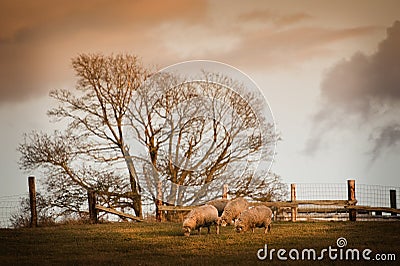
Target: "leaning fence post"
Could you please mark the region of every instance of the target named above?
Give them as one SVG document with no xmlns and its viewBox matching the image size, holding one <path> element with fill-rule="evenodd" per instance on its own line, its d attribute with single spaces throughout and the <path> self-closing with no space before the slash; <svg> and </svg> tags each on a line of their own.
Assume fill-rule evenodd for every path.
<svg viewBox="0 0 400 266">
<path fill-rule="evenodd" d="M 35 178 L 34 176 L 29 176 L 28 179 L 29 192 L 30 204 L 30 210 L 31 214 L 30 227 L 37 227 L 38 223 L 37 218 L 37 214 L 36 197 Z"/>
<path fill-rule="evenodd" d="M 348 198 L 349 204 L 350 206 L 354 206 L 356 201 L 355 188 L 355 180 L 347 180 Z M 349 212 L 349 220 L 352 221 L 356 221 L 356 219 L 357 211 L 354 209 L 350 209 Z"/>
<path fill-rule="evenodd" d="M 294 203 L 296 202 L 296 186 L 295 184 L 291 184 L 291 202 Z M 291 221 L 294 222 L 297 220 L 297 210 L 298 208 L 293 206 L 291 209 Z"/>
<path fill-rule="evenodd" d="M 223 199 L 227 199 L 228 187 L 228 185 L 226 184 L 224 184 L 223 189 L 223 193 L 222 197 Z"/>
<path fill-rule="evenodd" d="M 396 194 L 396 190 L 390 190 L 390 208 L 397 209 Z M 391 216 L 392 215 L 393 216 L 397 216 L 397 214 L 392 212 Z"/>
<path fill-rule="evenodd" d="M 98 223 L 98 217 L 96 207 L 96 195 L 94 191 L 94 190 L 89 189 L 87 192 L 88 198 L 89 212 L 89 216 L 90 222 L 95 224 Z"/>
</svg>

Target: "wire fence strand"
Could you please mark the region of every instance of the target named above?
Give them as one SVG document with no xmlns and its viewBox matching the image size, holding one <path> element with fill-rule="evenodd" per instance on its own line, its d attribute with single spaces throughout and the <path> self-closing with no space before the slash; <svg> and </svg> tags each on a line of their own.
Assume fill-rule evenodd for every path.
<svg viewBox="0 0 400 266">
<path fill-rule="evenodd" d="M 17 215 L 21 207 L 21 202 L 25 199 L 29 197 L 29 193 L 26 193 L 22 194 L 6 196 L 0 196 L 0 228 L 11 228 L 12 226 L 11 220 L 13 216 L 13 215 Z"/>
</svg>

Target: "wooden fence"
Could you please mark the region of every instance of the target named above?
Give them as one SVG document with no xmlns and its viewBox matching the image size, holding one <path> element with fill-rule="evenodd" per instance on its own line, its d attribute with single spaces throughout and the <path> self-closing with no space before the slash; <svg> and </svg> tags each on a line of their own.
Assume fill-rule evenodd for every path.
<svg viewBox="0 0 400 266">
<path fill-rule="evenodd" d="M 357 205 L 355 180 L 347 180 L 347 199 L 323 200 L 297 200 L 296 193 L 296 184 L 291 184 L 290 188 L 291 192 L 291 196 L 289 201 L 266 202 L 251 202 L 250 204 L 254 206 L 259 205 L 263 205 L 274 208 L 275 212 L 275 219 L 281 213 L 289 211 L 290 215 L 289 220 L 294 222 L 298 220 L 299 214 L 306 213 L 327 213 L 332 212 L 348 214 L 348 220 L 353 221 L 357 221 L 357 213 L 374 212 L 378 215 L 382 215 L 382 212 L 391 214 L 391 217 L 400 218 L 400 209 L 397 209 L 396 194 L 396 190 L 390 190 L 390 207 L 378 207 Z M 93 191 L 88 191 L 88 201 L 90 222 L 94 223 L 98 223 L 98 214 L 100 211 L 110 213 L 122 217 L 137 221 L 144 221 L 133 215 L 119 211 L 96 204 L 96 193 Z M 157 221 L 164 221 L 164 217 L 167 212 L 186 212 L 192 210 L 195 206 L 169 206 L 162 202 L 161 185 L 160 185 L 157 192 L 156 211 L 156 217 Z M 30 224 L 31 227 L 36 227 L 38 223 L 36 204 L 36 198 L 35 177 L 31 176 L 28 179 L 31 217 Z M 228 186 L 224 185 L 222 193 L 222 198 L 227 198 L 228 190 Z"/>
<path fill-rule="evenodd" d="M 251 202 L 251 206 L 262 205 L 274 208 L 275 218 L 280 218 L 285 220 L 285 217 L 279 217 L 279 214 L 287 210 L 290 210 L 290 215 L 289 220 L 294 222 L 298 220 L 299 212 L 300 214 L 311 213 L 344 213 L 348 214 L 348 220 L 353 221 L 357 221 L 357 212 L 375 212 L 378 214 L 381 212 L 390 213 L 394 216 L 400 215 L 400 210 L 395 207 L 397 207 L 396 198 L 396 190 L 390 190 L 390 207 L 382 207 L 360 206 L 357 205 L 355 180 L 347 180 L 347 199 L 323 200 L 297 200 L 296 193 L 296 184 L 291 184 L 290 201 L 264 202 Z M 163 221 L 166 212 L 189 211 L 196 206 L 170 206 L 163 204 L 159 199 L 157 209 L 157 221 Z M 226 198 L 228 188 L 225 184 L 223 194 L 223 198 Z M 162 198 L 160 194 L 158 198 Z"/>
<path fill-rule="evenodd" d="M 112 208 L 108 208 L 97 204 L 96 196 L 96 192 L 92 190 L 88 190 L 87 193 L 88 205 L 89 221 L 92 223 L 98 223 L 98 216 L 100 211 L 113 214 L 124 218 L 128 218 L 132 220 L 139 221 L 143 221 L 142 219 L 133 215 L 116 210 Z M 37 227 L 38 223 L 37 207 L 36 200 L 36 193 L 35 176 L 29 176 L 28 179 L 29 194 L 30 208 L 30 227 Z"/>
</svg>

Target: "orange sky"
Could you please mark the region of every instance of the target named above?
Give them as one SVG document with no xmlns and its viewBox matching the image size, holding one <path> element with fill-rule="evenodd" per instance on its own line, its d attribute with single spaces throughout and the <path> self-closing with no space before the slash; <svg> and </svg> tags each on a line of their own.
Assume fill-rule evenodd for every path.
<svg viewBox="0 0 400 266">
<path fill-rule="evenodd" d="M 371 49 L 376 43 L 376 38 L 381 37 L 385 28 L 393 23 L 396 15 L 397 1 L 351 1 L 351 5 L 340 1 L 325 2 L 317 1 L 252 1 L 245 5 L 240 1 L 177 1 L 68 1 L 61 4 L 56 1 L 8 1 L 2 4 L 0 15 L 0 69 L 1 101 L 16 100 L 33 95 L 37 92 L 46 93 L 49 86 L 54 86 L 71 77 L 71 72 L 67 73 L 71 57 L 83 52 L 125 52 L 137 54 L 147 62 L 161 66 L 183 60 L 197 58 L 202 59 L 207 58 L 218 60 L 248 69 L 268 70 L 291 67 L 310 60 L 337 56 L 338 49 L 356 48 L 357 44 L 363 42 L 363 46 Z"/>
<path fill-rule="evenodd" d="M 46 95 L 51 88 L 74 87 L 74 75 L 70 67 L 71 58 L 80 53 L 96 52 L 109 53 L 125 52 L 139 55 L 146 64 L 161 67 L 189 59 L 210 59 L 230 64 L 244 71 L 259 84 L 270 103 L 284 140 L 278 146 L 277 162 L 273 170 L 289 181 L 307 180 L 313 182 L 326 171 L 331 173 L 327 180 L 331 182 L 340 181 L 352 176 L 365 178 L 365 182 L 376 183 L 380 180 L 374 177 L 384 169 L 387 176 L 385 183 L 398 183 L 394 177 L 400 169 L 395 164 L 399 149 L 390 151 L 387 156 L 367 171 L 368 153 L 369 138 L 383 136 L 376 128 L 389 126 L 373 122 L 381 117 L 371 117 L 368 123 L 363 120 L 348 120 L 328 112 L 326 121 L 347 121 L 342 128 L 336 128 L 337 134 L 330 133 L 322 140 L 316 135 L 323 135 L 327 128 L 315 124 L 315 116 L 322 116 L 321 105 L 346 110 L 348 105 L 334 103 L 331 91 L 321 85 L 330 77 L 340 86 L 337 76 L 326 76 L 329 70 L 343 60 L 350 60 L 355 53 L 361 52 L 368 58 L 379 50 L 379 45 L 387 36 L 387 30 L 396 20 L 400 20 L 400 1 L 390 1 L 245 1 L 187 1 L 183 0 L 165 1 L 61 1 L 40 0 L 36 1 L 0 1 L 0 119 L 3 137 L 1 141 L 4 148 L 0 156 L 1 167 L 7 176 L 25 175 L 15 170 L 18 157 L 14 149 L 21 140 L 21 134 L 32 129 L 49 129 L 45 111 L 49 102 Z M 325 158 L 311 157 L 303 152 L 311 147 L 306 145 L 319 142 L 315 155 Z M 365 135 L 358 142 L 357 129 L 364 124 L 368 124 Z M 393 124 L 393 113 L 384 119 Z M 342 142 L 352 142 L 351 149 Z M 329 156 L 321 156 L 321 152 L 328 152 Z M 310 165 L 320 165 L 311 171 Z M 360 114 L 351 113 L 352 117 Z"/>
</svg>

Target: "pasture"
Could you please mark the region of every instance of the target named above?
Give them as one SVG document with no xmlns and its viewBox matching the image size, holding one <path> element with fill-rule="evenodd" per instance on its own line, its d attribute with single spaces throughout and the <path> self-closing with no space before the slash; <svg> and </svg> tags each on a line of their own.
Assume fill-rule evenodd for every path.
<svg viewBox="0 0 400 266">
<path fill-rule="evenodd" d="M 369 255 L 372 259 L 376 253 L 389 254 L 395 254 L 397 262 L 385 261 L 385 265 L 392 264 L 397 266 L 400 259 L 400 222 L 278 222 L 274 223 L 270 234 L 264 235 L 261 229 L 256 229 L 254 235 L 250 232 L 239 234 L 233 231 L 233 227 L 222 227 L 220 235 L 216 235 L 213 227 L 212 234 L 208 235 L 205 228 L 200 236 L 196 234 L 184 238 L 180 223 L 145 223 L 113 223 L 90 225 L 62 225 L 51 227 L 16 229 L 0 229 L 0 260 L 2 265 L 146 265 L 279 265 L 283 263 L 313 265 L 321 264 L 322 261 L 301 260 L 297 261 L 289 260 L 285 262 L 279 261 L 275 253 L 272 260 L 268 259 L 262 261 L 257 258 L 257 251 L 268 244 L 268 249 L 296 249 L 300 250 L 308 248 L 316 249 L 319 256 L 319 251 L 328 247 L 337 248 L 336 241 L 340 236 L 347 239 L 347 248 L 362 250 L 369 248 L 373 252 Z M 332 260 L 326 255 L 323 260 L 323 264 L 334 265 L 342 265 L 355 264 L 364 265 L 378 261 L 361 261 Z"/>
</svg>

